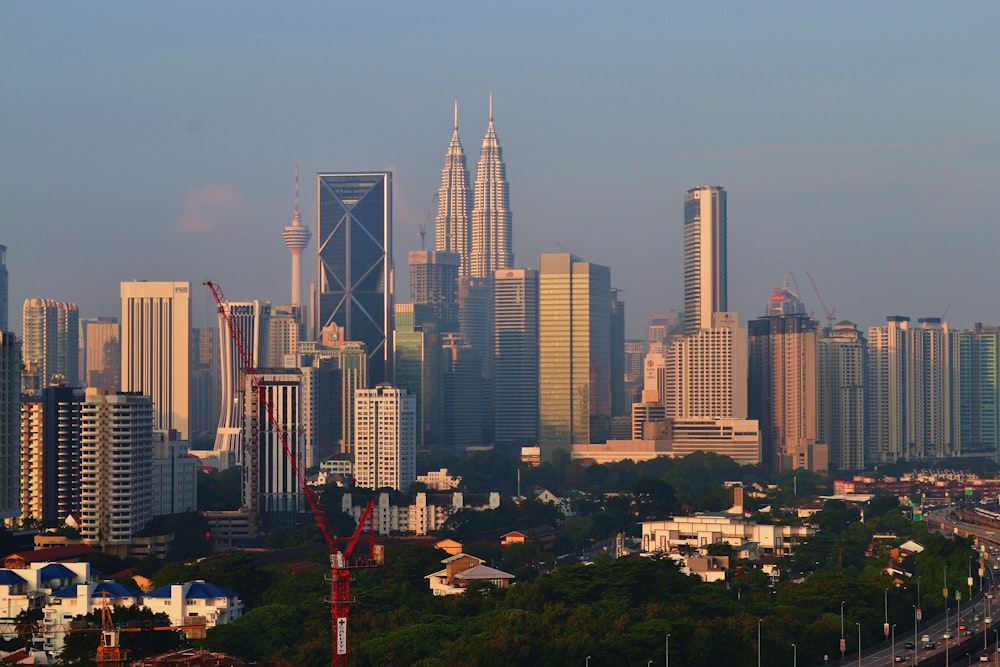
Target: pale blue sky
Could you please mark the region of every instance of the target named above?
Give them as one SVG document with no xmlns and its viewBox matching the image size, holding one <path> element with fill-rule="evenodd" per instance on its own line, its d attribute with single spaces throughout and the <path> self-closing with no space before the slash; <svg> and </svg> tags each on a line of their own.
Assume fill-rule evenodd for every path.
<svg viewBox="0 0 1000 667">
<path fill-rule="evenodd" d="M 473 173 L 486 124 L 489 89 L 510 183 L 516 265 L 537 267 L 537 253 L 563 249 L 612 267 L 613 285 L 624 290 L 631 337 L 642 336 L 646 312 L 681 307 L 681 197 L 693 185 L 722 184 L 729 192 L 730 306 L 746 320 L 762 314 L 767 296 L 789 270 L 797 275 L 807 306 L 823 314 L 804 273 L 809 270 L 836 315 L 866 326 L 883 323 L 886 314 L 946 317 L 954 326 L 1000 322 L 1000 290 L 996 289 L 1000 168 L 1000 39 L 1000 3 L 991 2 L 451 2 L 0 2 L 0 243 L 8 246 L 12 326 L 19 332 L 21 302 L 35 296 L 78 302 L 83 317 L 118 314 L 118 282 L 128 279 L 218 281 L 230 298 L 288 302 L 290 260 L 279 234 L 291 217 L 294 165 L 301 165 L 303 218 L 314 234 L 303 261 L 303 285 L 315 279 L 315 172 L 384 169 L 394 170 L 397 301 L 409 300 L 406 252 L 419 247 L 418 225 L 428 220 L 451 130 L 453 97 L 460 98 L 460 133 Z M 206 289 L 195 290 L 195 322 L 204 324 L 213 310 Z"/>
</svg>

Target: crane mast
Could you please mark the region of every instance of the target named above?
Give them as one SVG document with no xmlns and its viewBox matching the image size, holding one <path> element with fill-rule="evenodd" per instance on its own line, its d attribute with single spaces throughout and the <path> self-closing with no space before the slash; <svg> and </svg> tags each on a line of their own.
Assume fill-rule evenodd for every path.
<svg viewBox="0 0 1000 667">
<path fill-rule="evenodd" d="M 284 454 L 305 497 L 323 536 L 329 552 L 330 568 L 330 594 L 327 600 L 331 607 L 332 655 L 332 667 L 348 667 L 347 623 L 350 605 L 350 574 L 352 569 L 379 567 L 375 554 L 374 499 L 370 499 L 360 516 L 357 526 L 345 549 L 341 550 L 338 545 L 336 536 L 313 488 L 309 485 L 289 442 L 286 430 L 274 411 L 265 391 L 262 378 L 246 346 L 238 324 L 227 307 L 228 303 L 219 286 L 207 280 L 204 284 L 210 289 L 246 372 L 258 397 L 259 404 L 263 406 L 270 424 L 280 441 Z M 355 557 L 354 552 L 367 524 L 369 531 L 367 554 Z"/>
</svg>

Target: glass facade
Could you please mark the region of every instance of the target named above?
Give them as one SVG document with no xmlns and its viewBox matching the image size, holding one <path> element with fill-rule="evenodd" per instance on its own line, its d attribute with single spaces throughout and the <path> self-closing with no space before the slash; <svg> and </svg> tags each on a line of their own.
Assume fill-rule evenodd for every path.
<svg viewBox="0 0 1000 667">
<path fill-rule="evenodd" d="M 368 353 L 368 375 L 373 385 L 392 377 L 392 359 L 386 339 L 392 329 L 393 290 L 391 265 L 392 251 L 392 174 L 388 172 L 318 174 L 318 304 L 317 308 L 319 329 L 332 323 L 344 328 L 346 340 L 365 342 Z"/>
<path fill-rule="evenodd" d="M 557 448 L 569 449 L 572 444 L 602 442 L 606 440 L 611 414 L 611 351 L 610 268 L 586 262 L 570 254 L 544 254 L 539 256 L 539 368 L 540 444 L 543 459 L 549 459 Z"/>
</svg>

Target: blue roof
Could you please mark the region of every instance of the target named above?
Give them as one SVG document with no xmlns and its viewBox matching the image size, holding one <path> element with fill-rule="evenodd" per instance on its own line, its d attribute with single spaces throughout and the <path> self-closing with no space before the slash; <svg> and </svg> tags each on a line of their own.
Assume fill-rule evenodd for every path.
<svg viewBox="0 0 1000 667">
<path fill-rule="evenodd" d="M 91 598 L 102 597 L 102 593 L 107 593 L 110 598 L 137 597 L 141 596 L 141 592 L 118 583 L 110 581 L 102 581 L 95 585 Z M 52 593 L 53 597 L 77 597 L 77 585 L 74 584 Z"/>
<path fill-rule="evenodd" d="M 4 570 L 0 570 L 0 585 L 14 585 L 27 583 L 26 580 L 11 570 L 2 569 Z"/>
<path fill-rule="evenodd" d="M 40 572 L 41 581 L 50 581 L 54 579 L 65 579 L 77 577 L 76 573 L 61 563 L 51 563 L 42 568 Z"/>
<path fill-rule="evenodd" d="M 190 586 L 184 598 L 202 599 L 213 598 L 228 598 L 238 596 L 238 593 L 213 584 L 200 581 L 191 582 Z M 170 598 L 172 586 L 177 584 L 169 584 L 158 588 L 145 594 L 144 597 L 150 598 Z"/>
</svg>

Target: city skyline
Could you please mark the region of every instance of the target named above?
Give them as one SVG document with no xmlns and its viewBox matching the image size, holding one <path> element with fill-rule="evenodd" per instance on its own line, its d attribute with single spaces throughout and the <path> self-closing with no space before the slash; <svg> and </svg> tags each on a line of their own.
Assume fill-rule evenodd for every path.
<svg viewBox="0 0 1000 667">
<path fill-rule="evenodd" d="M 279 232 L 287 225 L 293 196 L 289 175 L 297 162 L 305 174 L 363 168 L 394 171 L 396 289 L 405 288 L 406 252 L 420 248 L 418 225 L 432 226 L 443 153 L 453 130 L 453 99 L 459 97 L 466 141 L 475 141 L 488 124 L 488 91 L 492 89 L 517 222 L 513 253 L 527 267 L 539 253 L 565 250 L 612 268 L 629 316 L 629 337 L 638 337 L 645 313 L 682 308 L 680 228 L 683 192 L 700 183 L 720 183 L 730 195 L 729 309 L 747 321 L 763 313 L 768 293 L 790 272 L 813 274 L 830 308 L 865 329 L 893 313 L 947 317 L 957 329 L 991 321 L 1000 304 L 984 272 L 997 239 L 990 188 L 1000 171 L 1000 142 L 992 120 L 1000 95 L 993 83 L 990 26 L 1000 7 L 977 4 L 981 20 L 971 25 L 945 6 L 892 2 L 865 8 L 865 22 L 835 8 L 779 2 L 758 8 L 719 2 L 708 21 L 703 7 L 644 4 L 612 16 L 595 4 L 574 13 L 517 3 L 489 15 L 490 30 L 483 31 L 483 8 L 410 7 L 394 3 L 376 26 L 364 8 L 347 8 L 339 21 L 326 20 L 333 9 L 304 2 L 299 12 L 265 5 L 244 7 L 237 22 L 224 4 L 191 8 L 107 2 L 92 8 L 5 4 L 0 34 L 0 68 L 9 92 L 0 113 L 12 158 L 0 165 L 13 332 L 21 332 L 17 308 L 29 297 L 79 303 L 82 318 L 115 314 L 114 283 L 131 279 L 217 281 L 237 298 L 287 301 L 289 265 Z M 373 75 L 357 82 L 323 63 L 340 62 L 360 51 Z M 215 312 L 207 290 L 194 289 L 194 324 L 206 326 Z M 303 190 L 302 222 L 315 231 L 314 192 Z M 55 166 L 73 176 L 42 198 Z M 438 43 L 425 37 L 445 22 L 455 37 Z M 801 294 L 811 312 L 823 314 L 813 292 Z M 317 244 L 309 244 L 303 269 L 309 276 Z M 29 27 L 42 24 L 52 27 L 40 36 Z"/>
</svg>

